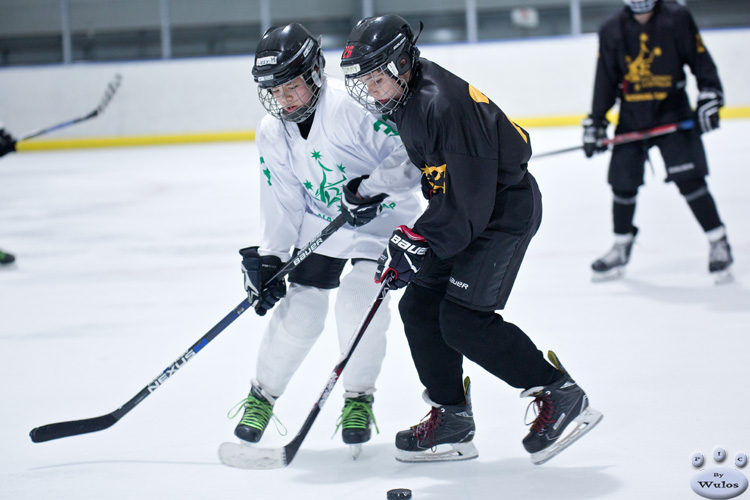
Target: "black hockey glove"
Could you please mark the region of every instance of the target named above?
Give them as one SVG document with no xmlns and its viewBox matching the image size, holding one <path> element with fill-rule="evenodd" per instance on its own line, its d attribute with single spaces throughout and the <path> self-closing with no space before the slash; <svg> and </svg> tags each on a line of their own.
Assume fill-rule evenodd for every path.
<svg viewBox="0 0 750 500">
<path fill-rule="evenodd" d="M 719 110 L 724 104 L 722 91 L 713 89 L 704 89 L 699 92 L 697 106 L 695 113 L 695 119 L 700 127 L 701 133 L 706 133 L 719 128 Z"/>
<path fill-rule="evenodd" d="M 586 157 L 590 158 L 595 154 L 603 152 L 607 150 L 607 146 L 602 144 L 602 140 L 607 139 L 607 129 L 609 122 L 605 119 L 594 119 L 592 115 L 590 115 L 584 119 L 582 123 L 584 129 L 583 138 L 583 147 Z"/>
<path fill-rule="evenodd" d="M 244 277 L 244 287 L 248 294 L 248 300 L 251 306 L 255 308 L 257 314 L 263 316 L 282 298 L 286 295 L 286 284 L 284 279 L 267 281 L 275 275 L 284 264 L 278 256 L 262 256 L 258 254 L 258 246 L 243 248 L 239 251 L 243 258 L 242 263 L 242 269 Z"/>
<path fill-rule="evenodd" d="M 405 287 L 412 280 L 421 267 L 428 249 L 428 245 L 424 238 L 402 224 L 393 232 L 388 245 L 379 258 L 375 279 L 375 283 L 381 283 L 390 272 L 395 275 L 390 285 L 391 290 Z"/>
<path fill-rule="evenodd" d="M 343 188 L 344 196 L 341 201 L 341 210 L 347 222 L 353 226 L 362 226 L 370 222 L 380 214 L 382 210 L 382 204 L 387 195 L 382 193 L 369 197 L 362 197 L 357 194 L 358 189 L 362 181 L 370 176 L 365 175 L 354 179 L 347 183 Z"/>
<path fill-rule="evenodd" d="M 16 151 L 16 140 L 4 129 L 0 128 L 0 158 L 6 154 L 11 152 Z"/>
</svg>

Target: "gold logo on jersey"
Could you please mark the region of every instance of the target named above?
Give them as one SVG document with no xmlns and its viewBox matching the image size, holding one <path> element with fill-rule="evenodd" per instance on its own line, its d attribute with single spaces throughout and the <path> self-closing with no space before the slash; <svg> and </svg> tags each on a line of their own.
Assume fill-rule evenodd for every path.
<svg viewBox="0 0 750 500">
<path fill-rule="evenodd" d="M 489 99 L 485 95 L 470 84 L 469 85 L 469 95 L 475 102 L 480 103 L 489 103 Z"/>
<path fill-rule="evenodd" d="M 640 37 L 640 47 L 639 54 L 634 58 L 626 55 L 625 60 L 628 67 L 628 72 L 625 76 L 626 86 L 624 97 L 627 102 L 640 101 L 663 100 L 667 97 L 667 92 L 652 89 L 663 89 L 672 87 L 672 75 L 654 75 L 651 70 L 651 66 L 655 59 L 663 54 L 661 47 L 648 48 L 648 35 L 644 32 Z"/>
<path fill-rule="evenodd" d="M 700 34 L 696 34 L 696 49 L 698 54 L 706 53 L 706 49 Z"/>
<path fill-rule="evenodd" d="M 439 166 L 431 166 L 425 165 L 425 167 L 420 169 L 430 185 L 432 193 L 436 194 L 441 191 L 445 194 L 445 178 L 446 164 Z"/>
</svg>

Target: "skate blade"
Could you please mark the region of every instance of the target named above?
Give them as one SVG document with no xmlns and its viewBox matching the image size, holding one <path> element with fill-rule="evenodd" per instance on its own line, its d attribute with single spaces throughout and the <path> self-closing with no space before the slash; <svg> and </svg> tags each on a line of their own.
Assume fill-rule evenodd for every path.
<svg viewBox="0 0 750 500">
<path fill-rule="evenodd" d="M 357 443 L 359 444 L 350 444 L 349 447 L 351 455 L 353 460 L 357 460 L 361 453 L 363 448 L 361 443 Z"/>
<path fill-rule="evenodd" d="M 617 280 L 623 277 L 625 273 L 624 266 L 619 266 L 607 271 L 600 272 L 594 271 L 591 280 L 595 283 L 611 281 Z"/>
<path fill-rule="evenodd" d="M 734 277 L 730 269 L 726 269 L 724 270 L 715 272 L 711 274 L 714 279 L 714 283 L 717 285 L 721 285 L 730 283 L 734 282 Z"/>
<path fill-rule="evenodd" d="M 603 417 L 602 413 L 588 406 L 574 421 L 577 425 L 573 431 L 557 440 L 557 441 L 545 449 L 530 455 L 531 462 L 536 465 L 540 465 L 548 461 L 556 456 L 590 431 L 600 422 Z"/>
<path fill-rule="evenodd" d="M 263 470 L 281 468 L 287 465 L 286 460 L 286 456 L 283 448 L 277 449 L 271 449 L 257 448 L 246 442 L 241 443 L 225 442 L 220 445 L 218 452 L 221 462 L 225 465 L 232 467 L 243 469 Z"/>
<path fill-rule="evenodd" d="M 478 457 L 478 452 L 472 441 L 467 443 L 461 443 L 445 445 L 440 445 L 433 450 L 426 450 L 422 452 L 411 452 L 397 449 L 395 455 L 395 459 L 400 462 L 411 463 L 439 462 L 446 461 L 460 461 L 473 459 Z M 447 445 L 450 449 L 444 449 Z M 442 447 L 445 451 L 440 451 Z"/>
</svg>

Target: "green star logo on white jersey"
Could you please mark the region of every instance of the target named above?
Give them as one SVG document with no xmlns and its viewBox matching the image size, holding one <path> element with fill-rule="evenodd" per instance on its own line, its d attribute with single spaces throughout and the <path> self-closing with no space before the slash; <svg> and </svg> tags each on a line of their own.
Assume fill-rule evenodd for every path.
<svg viewBox="0 0 750 500">
<path fill-rule="evenodd" d="M 326 204 L 327 207 L 331 207 L 335 203 L 340 202 L 342 193 L 341 187 L 346 180 L 345 169 L 346 167 L 342 164 L 336 165 L 336 169 L 341 173 L 341 179 L 335 182 L 329 182 L 328 173 L 335 173 L 335 170 L 327 167 L 322 163 L 321 159 L 323 156 L 320 152 L 314 150 L 310 156 L 318 163 L 322 171 L 322 180 L 316 185 L 306 179 L 304 187 L 310 191 L 314 191 L 313 198 Z"/>
</svg>

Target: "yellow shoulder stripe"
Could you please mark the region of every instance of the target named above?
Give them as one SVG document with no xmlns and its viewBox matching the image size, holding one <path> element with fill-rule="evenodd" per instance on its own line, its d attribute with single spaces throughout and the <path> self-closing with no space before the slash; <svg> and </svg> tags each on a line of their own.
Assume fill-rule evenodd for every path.
<svg viewBox="0 0 750 500">
<path fill-rule="evenodd" d="M 489 103 L 489 100 L 485 95 L 470 84 L 469 85 L 469 93 L 471 97 L 475 102 L 480 103 Z"/>
</svg>

